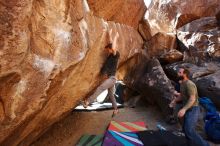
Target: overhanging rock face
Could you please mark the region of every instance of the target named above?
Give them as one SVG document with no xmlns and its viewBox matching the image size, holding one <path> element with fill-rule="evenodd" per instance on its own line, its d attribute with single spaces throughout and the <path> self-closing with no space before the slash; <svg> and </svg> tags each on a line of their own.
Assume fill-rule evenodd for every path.
<svg viewBox="0 0 220 146">
<path fill-rule="evenodd" d="M 90 6 L 91 10 L 94 14 L 95 15 L 103 18 L 106 20 L 112 21 L 128 25 L 133 27 L 137 29 L 138 27 L 139 21 L 142 20 L 144 14 L 147 8 L 146 7 L 143 0 L 88 0 L 89 8 Z"/>
<path fill-rule="evenodd" d="M 69 1 L 53 0 L 29 1 L 25 0 L 17 1 L 10 1 L 2 0 L 0 4 L 0 28 L 1 32 L 0 45 L 0 123 L 0 145 L 14 146 L 17 145 L 28 145 L 34 140 L 51 125 L 63 117 L 77 105 L 79 100 L 83 98 L 99 84 L 99 72 L 106 57 L 106 55 L 103 49 L 108 42 L 108 36 L 106 30 L 113 29 L 112 38 L 118 32 L 120 36 L 118 41 L 119 51 L 121 55 L 119 63 L 122 64 L 141 50 L 143 42 L 142 38 L 134 28 L 116 23 L 112 22 L 107 22 L 100 18 L 94 16 L 90 13 L 88 5 L 85 1 Z"/>
</svg>

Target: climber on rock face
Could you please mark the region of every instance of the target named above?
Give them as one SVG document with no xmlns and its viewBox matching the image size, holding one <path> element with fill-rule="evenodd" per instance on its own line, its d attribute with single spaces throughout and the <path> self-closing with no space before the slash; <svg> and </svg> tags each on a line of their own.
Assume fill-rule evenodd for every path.
<svg viewBox="0 0 220 146">
<path fill-rule="evenodd" d="M 88 108 L 86 107 L 95 100 L 99 94 L 101 94 L 104 90 L 108 89 L 108 95 L 110 98 L 114 109 L 113 114 L 113 116 L 117 114 L 118 112 L 116 100 L 114 96 L 116 79 L 115 74 L 116 74 L 117 66 L 120 55 L 118 51 L 117 50 L 117 42 L 119 35 L 117 31 L 116 35 L 113 40 L 113 42 L 111 38 L 112 30 L 110 30 L 108 34 L 109 34 L 110 42 L 105 48 L 106 53 L 107 51 L 108 56 L 101 70 L 101 75 L 103 76 L 104 80 L 102 83 L 96 90 L 88 99 L 84 100 L 82 104 L 83 104 L 84 108 Z"/>
</svg>

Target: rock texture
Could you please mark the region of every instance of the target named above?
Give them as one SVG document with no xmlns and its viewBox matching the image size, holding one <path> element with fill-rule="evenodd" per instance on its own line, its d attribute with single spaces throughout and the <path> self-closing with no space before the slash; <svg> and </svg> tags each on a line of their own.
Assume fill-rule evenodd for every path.
<svg viewBox="0 0 220 146">
<path fill-rule="evenodd" d="M 119 62 L 121 64 L 140 51 L 142 47 L 143 41 L 141 37 L 136 30 L 131 27 L 114 23 L 105 21 L 92 15 L 86 1 L 51 0 L 31 1 L 24 0 L 18 1 L 11 1 L 1 0 L 0 7 L 0 76 L 0 145 L 5 146 L 17 146 L 15 145 L 25 146 L 30 144 L 34 140 L 51 125 L 63 117 L 77 105 L 79 100 L 86 96 L 90 92 L 99 84 L 99 72 L 106 57 L 103 49 L 108 42 L 108 36 L 106 31 L 112 29 L 113 31 L 111 38 L 118 32 L 120 36 L 118 41 L 121 57 Z"/>
<path fill-rule="evenodd" d="M 146 19 L 148 20 L 150 24 L 152 29 L 152 33 L 155 34 L 158 32 L 175 32 L 175 29 L 180 27 L 184 25 L 193 20 L 203 17 L 211 16 L 215 16 L 219 10 L 220 8 L 220 0 L 208 0 L 210 1 L 204 0 L 196 0 L 192 2 L 191 0 L 172 1 L 170 0 L 169 1 L 165 0 L 153 0 L 150 6 L 146 15 Z"/>
<path fill-rule="evenodd" d="M 170 50 L 170 51 L 163 54 L 158 58 L 161 63 L 163 64 L 167 64 L 174 63 L 180 61 L 182 61 L 183 58 L 183 54 L 177 50 L 173 49 Z"/>
<path fill-rule="evenodd" d="M 138 27 L 139 21 L 142 20 L 144 14 L 147 8 L 146 7 L 143 0 L 88 0 L 88 3 L 91 9 L 94 13 L 94 15 L 104 18 L 105 20 L 112 21 L 131 26 L 137 29 Z"/>
<path fill-rule="evenodd" d="M 202 60 L 213 59 L 220 59 L 220 32 L 219 27 L 215 18 L 216 17 L 205 17 L 191 22 L 177 30 L 177 35 L 179 40 L 187 47 L 187 51 L 188 55 L 194 63 L 197 63 Z"/>
<path fill-rule="evenodd" d="M 218 25 L 220 25 L 220 10 L 216 15 L 216 20 L 217 18 Z"/>
<path fill-rule="evenodd" d="M 199 92 L 199 95 L 203 97 L 209 97 L 217 107 L 219 110 L 220 108 L 220 68 L 219 70 L 212 74 L 199 78 L 195 79 L 197 80 L 195 81 Z"/>
<path fill-rule="evenodd" d="M 220 64 L 215 62 L 206 63 L 201 66 L 193 65 L 195 64 L 188 63 L 178 62 L 180 63 L 176 63 L 169 65 L 166 66 L 165 69 L 166 74 L 172 79 L 175 80 L 177 79 L 177 71 L 180 66 L 181 66 L 185 67 L 189 69 L 191 74 L 191 79 L 196 83 L 200 97 L 208 97 L 214 102 L 218 109 L 220 109 L 220 80 L 219 82 L 220 76 Z"/>
<path fill-rule="evenodd" d="M 144 47 L 145 47 L 146 52 L 149 57 L 158 57 L 164 54 L 165 53 L 166 53 L 173 49 L 176 49 L 176 36 L 173 34 L 158 33 L 154 35 L 150 40 L 146 42 Z"/>
<path fill-rule="evenodd" d="M 156 103 L 161 109 L 162 113 L 167 117 L 170 113 L 171 115 L 170 110 L 169 106 L 168 106 L 173 96 L 174 87 L 172 86 L 171 82 L 167 77 L 162 68 L 158 60 L 156 59 L 149 60 L 141 54 L 129 60 L 129 65 L 121 66 L 121 68 L 119 68 L 119 72 L 122 68 L 129 68 L 129 72 L 125 75 L 124 81 L 126 85 L 135 90 L 139 92 L 141 95 L 143 97 L 153 104 Z"/>
<path fill-rule="evenodd" d="M 144 20 L 140 21 L 139 25 L 138 30 L 144 40 L 147 41 L 151 39 L 152 35 L 150 25 L 147 20 Z"/>
</svg>

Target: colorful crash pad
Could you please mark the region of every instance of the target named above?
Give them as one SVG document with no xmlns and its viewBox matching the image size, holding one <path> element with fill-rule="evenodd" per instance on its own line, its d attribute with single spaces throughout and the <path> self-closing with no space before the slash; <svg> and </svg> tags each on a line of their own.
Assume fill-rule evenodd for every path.
<svg viewBox="0 0 220 146">
<path fill-rule="evenodd" d="M 105 134 L 102 146 L 143 146 L 143 144 L 136 133 L 136 132 L 145 130 L 147 129 L 144 122 L 121 122 L 111 121 L 107 130 Z"/>
<path fill-rule="evenodd" d="M 101 146 L 102 144 L 103 139 L 103 135 L 83 135 L 80 139 L 78 143 L 77 142 L 76 146 Z"/>
<path fill-rule="evenodd" d="M 102 146 L 143 146 L 143 144 L 139 139 L 138 135 L 136 133 L 130 132 L 118 132 L 109 130 L 107 131 L 106 131 L 104 139 Z"/>
<path fill-rule="evenodd" d="M 111 121 L 111 123 L 109 125 L 108 130 L 120 132 L 134 132 L 147 130 L 146 126 L 144 122 L 121 122 Z"/>
</svg>

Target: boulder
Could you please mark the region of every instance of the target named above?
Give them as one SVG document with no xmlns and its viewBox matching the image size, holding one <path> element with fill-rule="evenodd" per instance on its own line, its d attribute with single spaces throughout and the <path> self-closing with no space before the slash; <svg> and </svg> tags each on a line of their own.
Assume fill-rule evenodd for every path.
<svg viewBox="0 0 220 146">
<path fill-rule="evenodd" d="M 217 22 L 215 18 L 216 17 L 205 17 L 200 19 L 199 19 L 185 25 L 177 30 L 177 36 L 180 41 L 188 48 L 187 53 L 189 57 L 188 59 L 184 59 L 195 63 L 197 63 L 212 59 L 220 59 L 220 32 Z"/>
<path fill-rule="evenodd" d="M 38 1 L 30 1 L 26 0 L 16 1 L 10 1 L 2 0 L 0 4 L 0 47 L 0 128 L 0 145 L 5 146 L 25 146 L 29 145 L 35 140 L 54 123 L 61 119 L 65 116 L 78 104 L 81 99 L 85 97 L 99 85 L 100 79 L 99 72 L 107 56 L 104 51 L 104 48 L 109 41 L 109 37 L 114 37 L 117 31 L 119 33 L 118 48 L 121 55 L 119 65 L 124 63 L 141 50 L 143 41 L 138 32 L 130 26 L 122 25 L 112 22 L 107 22 L 102 19 L 92 15 L 86 1 L 68 1 L 50 0 L 49 2 L 44 0 Z M 106 34 L 112 28 L 112 36 Z"/>
<path fill-rule="evenodd" d="M 143 17 L 147 9 L 145 5 L 143 0 L 100 0 L 87 0 L 90 8 L 93 13 L 97 16 L 106 19 L 104 20 L 112 21 L 127 25 L 131 26 L 137 29 L 138 27 L 139 21 L 142 20 Z"/>
<path fill-rule="evenodd" d="M 214 73 L 200 78 L 196 78 L 196 82 L 195 80 L 197 86 L 200 97 L 206 97 L 210 98 L 218 109 L 219 111 L 220 109 L 220 70 L 218 70 L 218 71 Z"/>
<path fill-rule="evenodd" d="M 146 29 L 150 27 L 148 27 L 144 29 L 140 29 L 141 27 L 139 29 L 139 30 L 143 37 L 146 41 L 144 44 L 144 50 L 145 50 L 148 57 L 153 58 L 158 58 L 162 64 L 173 63 L 179 61 L 181 61 L 183 58 L 183 54 L 177 50 L 176 51 L 177 45 L 176 34 L 164 33 L 159 32 L 152 37 L 150 39 L 150 29 Z M 145 24 L 140 24 L 140 26 L 147 26 L 148 26 L 147 20 Z M 146 30 L 144 31 L 140 31 L 141 30 Z"/>
<path fill-rule="evenodd" d="M 176 28 L 178 28 L 190 22 L 199 18 L 213 16 L 215 16 L 218 12 L 220 8 L 220 0 L 214 0 L 210 1 L 202 0 L 193 0 L 193 4 L 191 0 L 172 1 L 170 0 L 152 0 L 151 4 L 146 13 L 146 18 L 149 22 L 152 30 L 152 35 L 156 34 L 158 32 L 166 32 L 164 33 L 171 32 L 175 32 Z"/>
<path fill-rule="evenodd" d="M 119 73 L 122 68 L 126 68 L 130 71 L 125 75 L 124 80 L 125 84 L 129 87 L 140 93 L 142 97 L 143 97 L 149 101 L 147 102 L 154 104 L 156 103 L 160 108 L 165 116 L 169 116 L 167 115 L 171 114 L 170 111 L 169 104 L 173 96 L 174 87 L 172 86 L 171 82 L 167 77 L 162 68 L 158 60 L 156 59 L 149 60 L 144 56 L 141 54 L 134 57 L 128 61 L 130 65 L 126 66 L 121 66 L 119 69 Z M 133 66 L 130 64 L 134 64 Z"/>
<path fill-rule="evenodd" d="M 158 33 L 154 35 L 149 41 L 145 42 L 144 46 L 147 54 L 150 57 L 158 57 L 168 52 L 172 49 L 176 49 L 176 36 L 173 34 Z"/>
<path fill-rule="evenodd" d="M 191 14 L 180 14 L 182 15 L 178 16 L 175 26 L 177 26 L 175 28 L 177 29 L 185 25 L 186 24 L 191 22 L 195 20 L 201 18 L 199 16 Z"/>
<path fill-rule="evenodd" d="M 140 21 L 139 25 L 138 30 L 144 40 L 146 41 L 150 40 L 152 36 L 150 26 L 147 20 L 144 20 Z"/>
<path fill-rule="evenodd" d="M 182 61 L 183 57 L 183 54 L 177 50 L 173 49 L 170 50 L 170 51 L 163 54 L 158 58 L 162 65 L 163 64 L 169 64 L 177 62 Z"/>
</svg>

